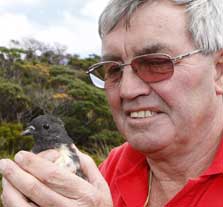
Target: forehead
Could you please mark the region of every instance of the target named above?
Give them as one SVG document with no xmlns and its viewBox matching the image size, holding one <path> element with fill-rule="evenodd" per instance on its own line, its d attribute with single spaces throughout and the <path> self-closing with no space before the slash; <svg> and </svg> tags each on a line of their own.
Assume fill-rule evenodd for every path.
<svg viewBox="0 0 223 207">
<path fill-rule="evenodd" d="M 102 56 L 106 58 L 108 57 L 117 56 L 117 58 L 127 59 L 127 58 L 135 56 L 142 53 L 159 52 L 165 52 L 170 54 L 190 50 L 193 46 L 189 33 L 187 30 L 187 21 L 188 21 L 184 7 L 176 5 L 173 2 L 164 0 L 166 1 L 155 1 L 152 3 L 146 3 L 142 6 L 138 8 L 131 18 L 130 23 L 130 27 L 126 28 L 125 24 L 124 19 L 120 20 L 120 21 L 114 29 L 102 39 Z"/>
</svg>

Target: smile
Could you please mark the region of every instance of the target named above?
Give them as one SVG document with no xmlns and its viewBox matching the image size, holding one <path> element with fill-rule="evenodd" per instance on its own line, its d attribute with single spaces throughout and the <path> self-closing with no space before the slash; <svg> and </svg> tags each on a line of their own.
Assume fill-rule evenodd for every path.
<svg viewBox="0 0 223 207">
<path fill-rule="evenodd" d="M 131 112 L 130 115 L 131 118 L 146 118 L 151 117 L 159 113 L 157 112 L 147 110 L 145 111 Z"/>
</svg>

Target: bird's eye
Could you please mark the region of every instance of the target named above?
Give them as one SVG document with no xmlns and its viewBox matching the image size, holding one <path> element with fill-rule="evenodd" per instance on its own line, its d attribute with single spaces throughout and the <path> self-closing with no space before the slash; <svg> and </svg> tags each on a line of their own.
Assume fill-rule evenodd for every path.
<svg viewBox="0 0 223 207">
<path fill-rule="evenodd" d="M 43 124 L 43 128 L 47 130 L 48 128 L 49 130 L 49 124 L 45 123 L 47 124 Z"/>
</svg>

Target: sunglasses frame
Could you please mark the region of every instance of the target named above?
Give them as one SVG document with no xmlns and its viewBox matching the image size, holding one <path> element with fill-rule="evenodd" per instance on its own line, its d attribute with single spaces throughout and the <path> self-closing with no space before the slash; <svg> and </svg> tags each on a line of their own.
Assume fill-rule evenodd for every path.
<svg viewBox="0 0 223 207">
<path fill-rule="evenodd" d="M 115 64 L 119 65 L 120 69 L 122 69 L 122 71 L 125 66 L 131 65 L 134 60 L 142 57 L 153 56 L 158 56 L 160 55 L 168 57 L 172 62 L 173 66 L 173 70 L 175 64 L 180 62 L 183 59 L 187 57 L 189 57 L 195 54 L 202 52 L 202 50 L 201 49 L 197 49 L 192 51 L 178 55 L 179 56 L 171 57 L 170 55 L 163 53 L 154 53 L 146 54 L 134 57 L 130 62 L 131 63 L 124 63 L 122 64 L 118 62 L 114 61 L 103 61 L 95 64 L 89 67 L 87 71 L 86 72 L 90 77 L 91 80 L 93 84 L 94 85 L 99 88 L 103 88 L 104 90 L 105 81 L 104 81 L 93 74 L 91 73 L 101 66 L 107 63 L 117 63 Z M 162 81 L 161 79 L 160 81 Z"/>
</svg>

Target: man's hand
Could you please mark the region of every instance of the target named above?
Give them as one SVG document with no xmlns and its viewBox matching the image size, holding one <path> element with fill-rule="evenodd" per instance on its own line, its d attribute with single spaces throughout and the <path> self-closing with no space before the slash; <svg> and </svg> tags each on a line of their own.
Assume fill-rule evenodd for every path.
<svg viewBox="0 0 223 207">
<path fill-rule="evenodd" d="M 57 155 L 55 151 L 49 150 L 48 153 L 44 152 L 38 155 L 29 152 L 21 151 L 15 157 L 15 162 L 5 159 L 0 161 L 0 171 L 4 177 L 3 182 L 3 187 L 2 200 L 4 207 L 33 207 L 37 206 L 46 207 L 72 207 L 113 207 L 110 191 L 105 180 L 103 178 L 93 160 L 88 156 L 78 151 L 78 155 L 80 158 L 82 168 L 85 174 L 88 178 L 88 182 L 85 180 L 54 164 L 53 161 L 56 160 Z"/>
</svg>

